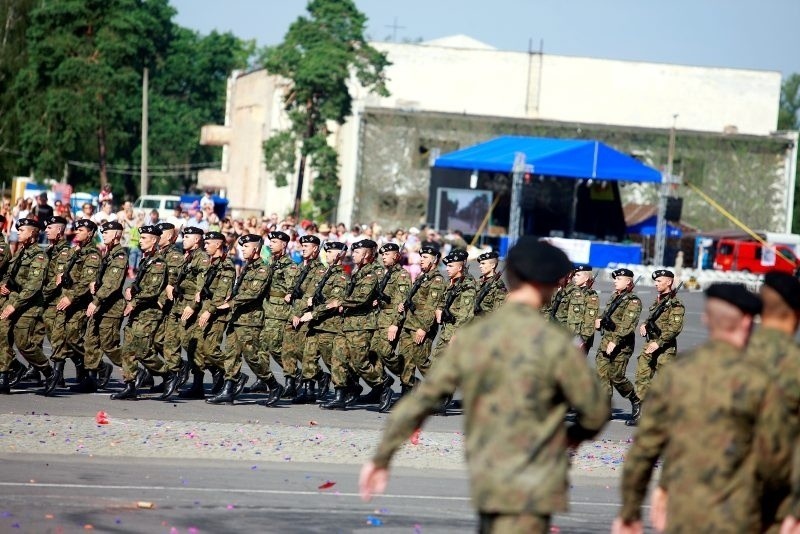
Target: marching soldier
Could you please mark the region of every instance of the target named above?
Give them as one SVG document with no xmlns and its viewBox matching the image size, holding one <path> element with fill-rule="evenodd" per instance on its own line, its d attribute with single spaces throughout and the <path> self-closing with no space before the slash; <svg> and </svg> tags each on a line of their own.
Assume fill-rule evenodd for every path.
<svg viewBox="0 0 800 534">
<path fill-rule="evenodd" d="M 63 376 L 64 363 L 68 357 L 81 364 L 75 366 L 82 372 L 78 372 L 78 382 L 84 381 L 84 366 L 83 340 L 87 318 L 85 312 L 92 299 L 90 285 L 95 282 L 101 263 L 101 257 L 94 241 L 97 225 L 89 219 L 82 219 L 74 222 L 75 234 L 74 240 L 76 244 L 69 262 L 65 268 L 64 272 L 57 275 L 56 284 L 61 286 L 61 296 L 56 304 L 57 316 L 62 314 L 66 332 L 64 342 L 60 351 L 52 355 L 54 373 L 45 386 L 45 395 L 52 394 Z M 57 318 L 57 324 L 63 322 Z"/>
<path fill-rule="evenodd" d="M 103 223 L 102 236 L 105 252 L 95 280 L 89 285 L 93 300 L 87 305 L 86 314 L 88 320 L 84 342 L 84 363 L 86 374 L 82 381 L 70 388 L 71 392 L 92 393 L 107 386 L 114 367 L 101 359 L 105 353 L 114 365 L 122 367 L 122 351 L 120 333 L 125 302 L 123 288 L 125 282 L 128 262 L 128 253 L 121 243 L 123 228 L 122 224 L 116 221 Z"/>
<path fill-rule="evenodd" d="M 183 229 L 183 250 L 182 261 L 176 278 L 171 280 L 166 289 L 167 296 L 171 305 L 167 306 L 169 313 L 165 314 L 164 325 L 162 329 L 165 335 L 163 342 L 163 353 L 166 366 L 172 374 L 173 380 L 167 383 L 159 400 L 168 400 L 188 376 L 190 365 L 182 360 L 180 348 L 185 348 L 189 362 L 193 361 L 196 347 L 192 334 L 195 324 L 199 303 L 196 299 L 198 289 L 198 280 L 209 267 L 210 259 L 202 248 L 203 231 L 198 227 L 188 226 Z M 170 266 L 171 250 L 167 256 L 167 262 Z"/>
<path fill-rule="evenodd" d="M 328 306 L 340 308 L 343 316 L 341 330 L 334 340 L 331 374 L 336 393 L 333 400 L 319 406 L 324 409 L 344 410 L 348 404 L 357 400 L 362 388 L 357 381 L 361 377 L 375 391 L 367 397 L 370 402 L 383 401 L 385 395 L 391 395 L 391 385 L 395 380 L 386 374 L 380 361 L 371 362 L 369 356 L 369 347 L 372 336 L 377 327 L 374 305 L 377 287 L 380 279 L 379 273 L 380 267 L 374 263 L 374 255 L 377 244 L 368 238 L 357 242 L 352 245 L 353 260 L 356 270 L 349 280 L 346 293 L 342 299 L 332 301 Z"/>
<path fill-rule="evenodd" d="M 630 400 L 632 407 L 631 419 L 639 419 L 641 403 L 634 390 L 633 385 L 625 376 L 627 366 L 634 349 L 636 327 L 642 308 L 641 300 L 633 292 L 633 272 L 623 267 L 612 272 L 616 292 L 607 304 L 602 317 L 596 320 L 595 327 L 602 331 L 599 349 L 596 355 L 596 370 L 610 401 L 615 388 L 621 396 Z"/>
<path fill-rule="evenodd" d="M 474 309 L 474 316 L 479 317 L 488 314 L 501 305 L 504 301 L 507 293 L 507 289 L 505 283 L 502 278 L 502 273 L 498 270 L 499 256 L 497 252 L 491 251 L 482 254 L 478 256 L 479 267 L 481 274 L 479 287 L 476 295 Z"/>
<path fill-rule="evenodd" d="M 302 374 L 307 386 L 303 390 L 304 396 L 296 397 L 293 403 L 310 403 L 323 398 L 327 392 L 331 375 L 323 371 L 318 363 L 321 357 L 328 369 L 332 369 L 332 357 L 334 341 L 341 328 L 341 318 L 338 307 L 333 304 L 342 299 L 346 292 L 348 281 L 347 275 L 341 266 L 341 262 L 347 250 L 347 244 L 339 242 L 329 241 L 323 245 L 328 266 L 323 275 L 315 284 L 307 302 L 308 310 L 300 317 L 300 321 L 309 325 L 308 333 L 303 351 Z M 317 391 L 313 391 L 316 383 Z"/>
<path fill-rule="evenodd" d="M 17 222 L 18 238 L 20 247 L 12 260 L 11 265 L 0 286 L 0 295 L 7 297 L 0 318 L 0 335 L 4 339 L 13 339 L 14 343 L 22 356 L 49 380 L 54 373 L 42 349 L 44 329 L 39 318 L 43 310 L 42 288 L 47 267 L 47 257 L 38 245 L 40 227 L 36 219 L 22 218 Z M 9 373 L 14 369 L 13 360 L 5 351 L 0 356 L 0 393 L 10 393 Z M 13 348 L 9 354 L 13 357 Z"/>
<path fill-rule="evenodd" d="M 567 328 L 576 338 L 581 349 L 587 354 L 593 343 L 596 322 L 599 312 L 599 298 L 597 292 L 592 289 L 594 279 L 591 274 L 592 266 L 584 264 L 577 264 L 573 272 L 572 284 L 575 288 L 570 294 L 566 305 L 568 309 L 566 323 Z"/>
<path fill-rule="evenodd" d="M 270 389 L 265 405 L 270 406 L 277 402 L 284 390 L 269 370 L 269 360 L 259 357 L 260 338 L 265 324 L 264 298 L 279 263 L 274 262 L 267 267 L 261 258 L 260 253 L 263 242 L 261 236 L 254 234 L 246 234 L 237 239 L 245 263 L 232 289 L 230 297 L 225 303 L 215 307 L 218 311 L 231 310 L 223 359 L 226 363 L 224 385 L 218 395 L 205 401 L 211 404 L 233 404 L 236 397 L 243 389 L 248 377 L 241 372 L 242 360 L 246 362 L 255 375 L 265 381 Z"/>
<path fill-rule="evenodd" d="M 442 354 L 460 327 L 468 323 L 473 317 L 476 292 L 476 282 L 467 272 L 466 264 L 468 257 L 466 250 L 454 250 L 443 259 L 449 277 L 449 281 L 444 293 L 442 307 L 435 310 L 436 320 L 441 326 L 440 334 L 428 360 L 420 369 L 421 373 L 425 375 L 431 366 Z"/>
<path fill-rule="evenodd" d="M 383 245 L 378 251 L 385 269 L 378 285 L 377 304 L 379 311 L 377 318 L 377 326 L 370 343 L 370 352 L 383 363 L 384 367 L 399 378 L 402 376 L 403 362 L 396 352 L 398 342 L 397 327 L 399 315 L 398 306 L 404 299 L 412 284 L 410 275 L 400 264 L 400 248 L 397 244 L 389 242 Z"/>
<path fill-rule="evenodd" d="M 122 354 L 124 389 L 111 395 L 111 399 L 134 400 L 138 399 L 137 388 L 138 360 L 142 361 L 148 371 L 160 375 L 167 374 L 165 366 L 158 358 L 149 357 L 153 352 L 155 335 L 162 318 L 161 305 L 159 301 L 168 282 L 168 270 L 166 261 L 157 251 L 157 243 L 163 232 L 155 225 L 147 225 L 139 228 L 142 256 L 136 278 L 131 286 L 124 290 L 125 298 L 128 302 L 122 314 L 128 317 L 128 323 L 125 327 Z"/>
<path fill-rule="evenodd" d="M 10 393 L 10 387 L 14 386 L 27 375 L 25 366 L 18 361 L 12 349 L 13 342 L 9 336 L 10 332 L 8 328 L 3 328 L 2 323 L 0 323 L 0 364 L 6 359 L 12 367 L 10 371 L 0 371 L 0 393 Z M 0 281 L 7 275 L 11 260 L 10 247 L 6 241 L 4 233 L 0 232 Z M 7 299 L 5 295 L 0 294 L 0 309 L 4 308 Z M 37 376 L 31 378 L 39 379 L 39 372 L 32 366 L 27 371 Z M 0 214 L 0 226 L 4 226 L 6 221 L 5 217 Z"/>
<path fill-rule="evenodd" d="M 674 274 L 668 270 L 655 270 L 652 275 L 657 293 L 656 299 L 650 307 L 647 320 L 639 326 L 639 333 L 647 342 L 638 357 L 635 379 L 635 388 L 636 394 L 640 401 L 644 399 L 654 376 L 666 365 L 673 361 L 677 354 L 677 346 L 676 339 L 682 330 L 685 312 L 685 307 L 673 290 Z M 638 423 L 638 417 L 627 420 L 625 425 L 634 426 Z"/>
<path fill-rule="evenodd" d="M 200 307 L 197 323 L 191 334 L 197 347 L 191 362 L 193 379 L 192 386 L 180 395 L 184 398 L 204 399 L 205 395 L 203 386 L 204 374 L 206 368 L 223 370 L 235 363 L 223 357 L 221 346 L 230 315 L 230 309 L 218 309 L 230 298 L 236 278 L 236 271 L 232 260 L 228 258 L 224 234 L 212 230 L 204 235 L 204 248 L 210 260 L 209 268 L 200 274 L 197 282 Z M 224 371 L 215 371 L 220 377 Z M 223 382 L 220 378 L 219 383 L 221 388 Z M 215 395 L 219 391 L 212 391 Z"/>
<path fill-rule="evenodd" d="M 567 328 L 567 320 L 569 309 L 567 305 L 572 293 L 576 288 L 572 281 L 572 271 L 559 281 L 558 288 L 548 305 L 542 308 L 542 312 L 552 321 Z"/>
<path fill-rule="evenodd" d="M 436 320 L 436 311 L 441 305 L 445 287 L 445 281 L 438 268 L 440 252 L 437 247 L 427 245 L 420 248 L 421 259 L 420 264 L 421 272 L 398 307 L 399 315 L 393 332 L 390 328 L 389 335 L 399 335 L 398 350 L 404 365 L 401 377 L 401 396 L 405 395 L 416 383 L 415 373 L 418 367 L 422 373 L 427 369 L 426 364 L 429 358 L 432 343 L 438 331 Z M 383 410 L 390 409 L 391 404 Z"/>
</svg>

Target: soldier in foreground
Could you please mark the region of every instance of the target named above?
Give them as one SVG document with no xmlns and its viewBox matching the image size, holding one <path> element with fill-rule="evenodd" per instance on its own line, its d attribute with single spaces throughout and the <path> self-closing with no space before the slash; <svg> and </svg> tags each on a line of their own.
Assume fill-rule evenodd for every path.
<svg viewBox="0 0 800 534">
<path fill-rule="evenodd" d="M 622 478 L 622 509 L 613 526 L 613 532 L 642 532 L 640 510 L 655 463 L 661 457 L 664 462 L 661 484 L 667 493 L 666 527 L 669 532 L 760 532 L 762 480 L 771 476 L 774 445 L 782 439 L 783 433 L 776 424 L 784 419 L 785 411 L 775 388 L 771 388 L 768 374 L 748 360 L 744 353 L 756 315 L 761 311 L 761 300 L 740 284 L 712 284 L 706 291 L 704 321 L 708 329 L 709 341 L 676 359 L 674 363 L 663 370 L 650 389 L 639 427 L 625 460 Z"/>
<path fill-rule="evenodd" d="M 650 307 L 647 320 L 639 326 L 639 334 L 645 338 L 647 342 L 638 357 L 635 381 L 635 392 L 640 401 L 644 400 L 654 376 L 673 361 L 677 354 L 677 337 L 682 330 L 685 312 L 684 304 L 677 298 L 677 292 L 673 291 L 674 275 L 670 270 L 655 270 L 652 275 L 657 293 L 657 298 Z M 638 417 L 633 417 L 624 423 L 630 427 L 638 424 Z"/>
<path fill-rule="evenodd" d="M 488 317 L 464 328 L 418 388 L 398 403 L 389 418 L 382 439 L 372 460 L 363 466 L 359 481 L 361 496 L 366 500 L 386 489 L 389 475 L 388 467 L 393 454 L 421 423 L 438 408 L 444 398 L 460 388 L 464 394 L 466 453 L 471 480 L 473 505 L 478 509 L 481 532 L 548 532 L 551 515 L 567 508 L 567 445 L 575 445 L 595 435 L 609 418 L 609 404 L 597 380 L 568 335 L 545 319 L 538 310 L 550 298 L 557 281 L 573 267 L 564 252 L 526 235 L 509 252 L 506 270 L 510 291 L 505 305 Z M 563 419 L 570 404 L 577 410 L 576 423 L 567 426 Z"/>
<path fill-rule="evenodd" d="M 641 409 L 641 403 L 634 390 L 634 386 L 625 375 L 628 363 L 634 349 L 635 341 L 635 331 L 642 308 L 641 300 L 633 292 L 634 286 L 632 270 L 622 268 L 612 272 L 615 289 L 613 297 L 607 304 L 602 317 L 596 320 L 596 328 L 602 331 L 599 349 L 596 355 L 596 369 L 610 402 L 615 388 L 621 396 L 630 400 L 632 407 L 631 419 L 638 419 Z"/>
<path fill-rule="evenodd" d="M 481 254 L 477 259 L 481 275 L 479 282 L 479 287 L 476 295 L 474 307 L 474 316 L 479 317 L 489 313 L 500 306 L 505 300 L 507 292 L 506 286 L 502 278 L 502 273 L 498 270 L 499 254 L 492 251 Z"/>
</svg>

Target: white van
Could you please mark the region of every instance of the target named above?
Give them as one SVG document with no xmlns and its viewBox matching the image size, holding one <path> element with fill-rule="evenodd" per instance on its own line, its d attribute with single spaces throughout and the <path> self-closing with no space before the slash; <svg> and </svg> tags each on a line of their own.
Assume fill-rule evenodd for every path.
<svg viewBox="0 0 800 534">
<path fill-rule="evenodd" d="M 154 208 L 158 211 L 161 219 L 165 219 L 173 214 L 174 209 L 181 204 L 180 196 L 170 195 L 145 195 L 138 198 L 133 205 L 134 212 L 142 212 L 147 216 Z"/>
</svg>

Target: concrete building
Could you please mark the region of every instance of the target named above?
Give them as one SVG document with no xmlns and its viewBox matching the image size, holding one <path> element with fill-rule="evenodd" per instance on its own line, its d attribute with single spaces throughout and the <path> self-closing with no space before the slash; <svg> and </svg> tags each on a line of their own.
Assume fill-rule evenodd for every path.
<svg viewBox="0 0 800 534">
<path fill-rule="evenodd" d="M 337 219 L 348 224 L 383 211 L 363 209 L 364 159 L 370 150 L 365 117 L 395 115 L 409 127 L 409 116 L 467 117 L 490 118 L 497 124 L 510 121 L 527 123 L 534 132 L 537 125 L 561 124 L 563 132 L 576 131 L 573 137 L 581 137 L 581 125 L 595 132 L 608 128 L 614 131 L 646 129 L 651 135 L 671 128 L 676 114 L 679 130 L 711 138 L 724 135 L 744 139 L 769 138 L 777 125 L 781 80 L 779 72 L 698 67 L 501 51 L 463 35 L 418 44 L 372 43 L 387 54 L 392 64 L 388 69 L 390 97 L 380 98 L 355 85 L 353 116 L 330 137 L 340 156 L 341 191 Z M 223 145 L 222 169 L 200 172 L 199 185 L 224 189 L 235 211 L 287 213 L 292 204 L 296 177 L 287 175 L 288 187 L 279 188 L 263 167 L 263 141 L 289 125 L 281 103 L 285 82 L 261 70 L 247 73 L 233 73 L 229 82 L 225 125 L 204 127 L 201 137 L 202 144 Z M 379 162 L 366 162 L 395 184 L 393 194 L 401 199 L 427 170 L 427 161 L 420 162 L 420 154 L 427 156 L 460 148 L 471 136 L 466 132 L 444 136 L 439 128 L 434 139 L 419 138 L 416 146 L 406 145 L 403 152 L 384 154 Z M 780 186 L 787 196 L 794 187 L 794 168 L 782 160 L 792 155 L 778 149 L 780 166 L 768 174 L 781 175 Z M 650 146 L 624 147 L 628 150 L 639 150 L 656 163 L 663 163 Z M 412 160 L 419 175 L 412 177 L 405 171 Z M 458 128 L 469 128 L 468 121 L 460 120 Z M 408 221 L 395 218 L 386 223 L 399 224 Z M 785 226 L 785 216 L 774 222 Z M 784 195 L 780 203 L 792 205 Z"/>
</svg>

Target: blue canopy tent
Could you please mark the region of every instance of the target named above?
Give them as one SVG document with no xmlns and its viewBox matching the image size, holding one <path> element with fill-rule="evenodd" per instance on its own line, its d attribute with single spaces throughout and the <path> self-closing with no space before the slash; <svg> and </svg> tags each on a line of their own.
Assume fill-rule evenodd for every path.
<svg viewBox="0 0 800 534">
<path fill-rule="evenodd" d="M 493 215 L 493 225 L 508 227 L 511 209 L 508 191 L 517 154 L 524 153 L 526 170 L 521 197 L 523 233 L 549 237 L 566 237 L 602 241 L 621 241 L 627 233 L 620 203 L 619 182 L 631 182 L 661 184 L 661 172 L 599 141 L 509 136 L 503 136 L 438 157 L 432 166 L 428 212 L 428 223 L 439 229 L 460 229 L 466 234 L 478 225 L 463 223 L 482 219 L 470 214 L 480 206 L 486 214 L 487 201 L 498 200 Z M 470 199 L 470 190 L 475 198 Z"/>
</svg>

